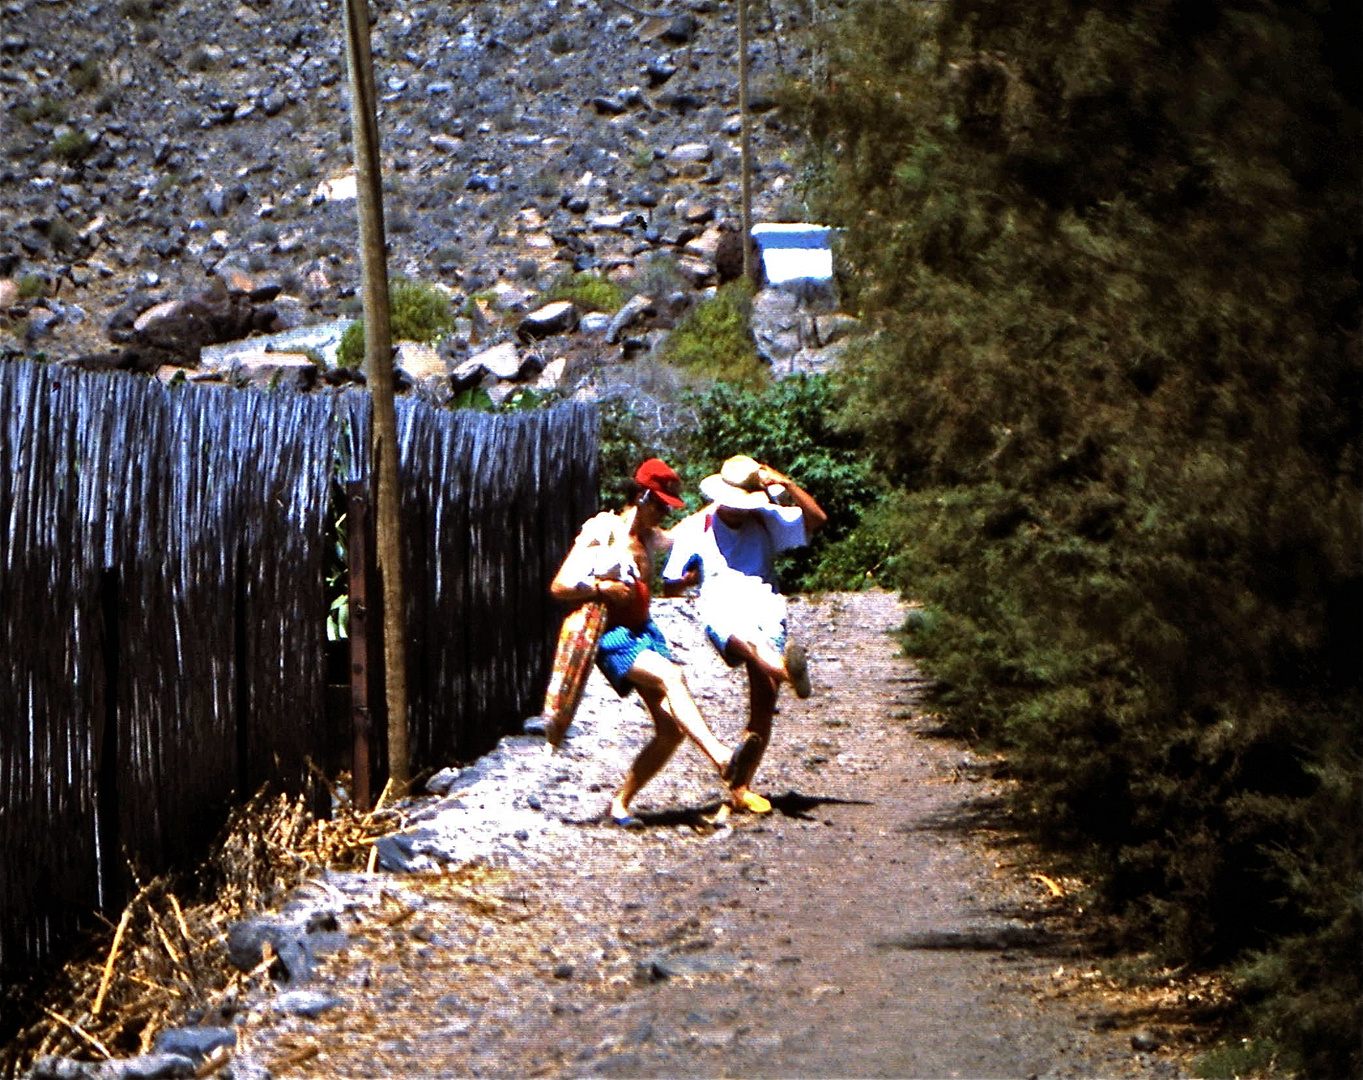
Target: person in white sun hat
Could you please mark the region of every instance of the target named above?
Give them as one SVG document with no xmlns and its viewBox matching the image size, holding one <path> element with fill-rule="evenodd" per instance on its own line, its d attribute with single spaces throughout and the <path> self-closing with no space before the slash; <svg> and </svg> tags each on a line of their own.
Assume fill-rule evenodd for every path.
<svg viewBox="0 0 1363 1080">
<path fill-rule="evenodd" d="M 700 490 L 711 504 L 677 524 L 672 531 L 673 547 L 662 573 L 666 595 L 675 596 L 699 584 L 698 609 L 712 643 L 730 666 L 746 665 L 749 682 L 749 714 L 745 736 L 734 756 L 733 775 L 724 776 L 731 786 L 733 807 L 755 813 L 770 812 L 771 802 L 748 788 L 769 742 L 779 686 L 787 682 L 801 699 L 811 693 L 805 650 L 786 636 L 786 600 L 778 590 L 774 566 L 775 554 L 807 544 L 812 534 L 826 523 L 827 516 L 815 499 L 786 475 L 745 455 L 725 460 L 720 472 L 701 481 Z"/>
</svg>

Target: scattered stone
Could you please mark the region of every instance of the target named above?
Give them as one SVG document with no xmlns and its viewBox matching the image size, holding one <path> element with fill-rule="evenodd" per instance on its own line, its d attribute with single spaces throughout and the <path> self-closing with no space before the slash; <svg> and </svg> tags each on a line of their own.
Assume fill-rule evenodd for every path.
<svg viewBox="0 0 1363 1080">
<path fill-rule="evenodd" d="M 249 1055 L 242 1055 L 227 1063 L 219 1074 L 225 1080 L 272 1080 L 272 1075 L 262 1062 Z"/>
<path fill-rule="evenodd" d="M 696 288 L 704 288 L 714 283 L 716 275 L 713 265 L 704 260 L 684 255 L 677 258 L 676 263 L 677 270 Z"/>
<path fill-rule="evenodd" d="M 618 116 L 628 111 L 628 107 L 619 98 L 611 96 L 597 96 L 590 99 L 589 103 L 599 115 Z"/>
<path fill-rule="evenodd" d="M 670 55 L 665 55 L 654 56 L 647 62 L 646 71 L 651 86 L 662 86 L 675 75 L 678 70 Z"/>
<path fill-rule="evenodd" d="M 691 41 L 700 27 L 696 17 L 688 12 L 674 17 L 659 34 L 659 38 L 675 45 L 685 45 Z"/>
<path fill-rule="evenodd" d="M 521 360 L 516 345 L 511 342 L 505 342 L 482 351 L 469 358 L 464 364 L 471 366 L 477 365 L 501 380 L 513 380 L 519 378 L 521 373 Z"/>
<path fill-rule="evenodd" d="M 434 380 L 443 379 L 448 375 L 448 364 L 432 345 L 409 341 L 401 341 L 396 344 L 394 352 L 394 363 L 397 368 L 408 375 L 418 385 Z"/>
<path fill-rule="evenodd" d="M 713 220 L 715 216 L 715 209 L 712 203 L 707 200 L 693 199 L 683 199 L 677 203 L 675 209 L 677 217 L 689 225 L 703 225 Z M 685 243 L 685 239 L 679 242 Z"/>
<path fill-rule="evenodd" d="M 518 335 L 524 340 L 532 340 L 559 334 L 567 333 L 577 328 L 579 321 L 579 312 L 571 301 L 564 300 L 552 302 L 532 312 L 523 318 L 517 329 Z"/>
<path fill-rule="evenodd" d="M 705 164 L 711 162 L 714 157 L 713 148 L 707 143 L 692 142 L 675 146 L 668 155 L 667 160 L 668 164 L 674 167 L 683 167 L 689 165 Z"/>
<path fill-rule="evenodd" d="M 427 829 L 416 829 L 406 832 L 393 834 L 382 838 L 375 843 L 378 864 L 385 869 L 395 873 L 418 873 L 439 869 L 443 852 L 439 844 L 440 837 Z"/>
<path fill-rule="evenodd" d="M 228 376 L 235 381 L 268 388 L 285 387 L 297 390 L 308 390 L 316 381 L 318 370 L 316 363 L 307 355 L 298 353 L 285 353 L 262 350 L 249 350 L 234 354 Z"/>
<path fill-rule="evenodd" d="M 566 357 L 558 357 L 546 364 L 534 384 L 534 388 L 541 391 L 558 389 L 562 383 L 568 362 Z M 530 804 L 534 810 L 540 808 Z"/>
<path fill-rule="evenodd" d="M 610 321 L 606 334 L 606 341 L 613 344 L 618 342 L 624 330 L 630 327 L 647 314 L 656 314 L 653 298 L 642 294 L 636 294 L 625 303 Z"/>
<path fill-rule="evenodd" d="M 1168 1039 L 1168 1033 L 1163 1031 L 1151 1029 L 1141 1029 L 1132 1034 L 1130 1041 L 1131 1048 L 1138 1052 L 1153 1052 L 1165 1045 Z"/>
<path fill-rule="evenodd" d="M 743 962 L 730 953 L 708 952 L 656 956 L 650 962 L 654 971 L 664 977 L 680 977 L 735 973 L 741 970 Z"/>
<path fill-rule="evenodd" d="M 427 780 L 426 789 L 429 793 L 442 796 L 447 794 L 456 783 L 462 770 L 448 767 L 438 771 Z"/>
<path fill-rule="evenodd" d="M 264 914 L 231 924 L 227 937 L 227 954 L 229 962 L 240 971 L 250 972 L 264 961 L 264 945 L 269 944 L 278 958 L 278 964 L 286 980 L 292 983 L 306 982 L 311 976 L 311 958 L 303 940 L 306 936 L 306 926 L 273 914 Z"/>
<path fill-rule="evenodd" d="M 197 1061 L 203 1059 L 220 1047 L 235 1047 L 236 1035 L 232 1029 L 219 1027 L 190 1027 L 165 1029 L 158 1034 L 153 1047 L 158 1052 L 180 1055 Z"/>
<path fill-rule="evenodd" d="M 344 1005 L 344 1000 L 333 994 L 320 991 L 306 990 L 289 990 L 275 996 L 270 1003 L 273 1010 L 283 1014 L 315 1018 L 332 1009 Z"/>
</svg>

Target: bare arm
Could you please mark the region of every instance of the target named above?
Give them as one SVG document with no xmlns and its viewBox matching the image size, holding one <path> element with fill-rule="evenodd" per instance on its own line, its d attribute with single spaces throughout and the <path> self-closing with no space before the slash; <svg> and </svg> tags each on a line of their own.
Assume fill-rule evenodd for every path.
<svg viewBox="0 0 1363 1080">
<path fill-rule="evenodd" d="M 685 573 L 680 580 L 663 580 L 663 593 L 665 597 L 677 597 L 683 595 L 687 589 L 699 584 L 700 576 L 698 569 L 692 568 Z"/>
<path fill-rule="evenodd" d="M 555 600 L 572 603 L 581 603 L 593 600 L 612 601 L 623 601 L 630 596 L 630 586 L 625 582 L 588 576 L 580 579 L 572 567 L 571 555 L 550 584 L 550 593 Z"/>
<path fill-rule="evenodd" d="M 762 465 L 759 471 L 759 478 L 765 487 L 774 484 L 783 485 L 795 503 L 802 511 L 806 533 L 811 536 L 828 522 L 827 515 L 813 497 L 786 475 L 767 465 Z"/>
<path fill-rule="evenodd" d="M 550 594 L 557 601 L 576 604 L 592 600 L 626 599 L 629 594 L 629 586 L 622 582 L 598 577 L 592 572 L 596 562 L 593 555 L 602 550 L 601 542 L 591 534 L 585 526 L 550 584 Z"/>
</svg>

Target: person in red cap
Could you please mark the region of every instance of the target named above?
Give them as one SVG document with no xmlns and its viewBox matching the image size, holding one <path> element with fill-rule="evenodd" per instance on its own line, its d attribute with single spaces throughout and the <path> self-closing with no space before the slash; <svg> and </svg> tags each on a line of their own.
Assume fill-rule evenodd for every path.
<svg viewBox="0 0 1363 1080">
<path fill-rule="evenodd" d="M 690 737 L 724 776 L 733 772 L 730 749 L 712 734 L 694 701 L 664 637 L 650 614 L 650 582 L 656 559 L 664 557 L 672 542 L 661 526 L 669 511 L 682 507 L 680 477 L 662 461 L 652 457 L 640 465 L 627 489 L 627 506 L 621 513 L 599 513 L 585 523 L 549 589 L 559 601 L 581 604 L 603 603 L 606 623 L 596 651 L 596 664 L 622 698 L 637 689 L 656 729 L 627 772 L 609 807 L 610 819 L 624 828 L 639 827 L 643 823 L 630 812 L 630 803 L 644 785 L 656 775 L 686 737 Z M 525 724 L 526 733 L 555 734 L 544 717 L 535 717 Z"/>
</svg>

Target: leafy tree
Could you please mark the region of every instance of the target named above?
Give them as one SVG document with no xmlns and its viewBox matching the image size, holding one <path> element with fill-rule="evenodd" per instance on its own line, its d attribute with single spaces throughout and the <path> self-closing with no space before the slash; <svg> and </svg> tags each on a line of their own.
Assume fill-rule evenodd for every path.
<svg viewBox="0 0 1363 1080">
<path fill-rule="evenodd" d="M 1244 985 L 1312 1074 L 1358 1074 L 1360 830 L 1361 498 L 1359 195 L 1362 185 L 1357 19 L 1329 3 L 993 2 L 877 0 L 851 5 L 828 49 L 827 78 L 793 90 L 790 104 L 811 135 L 817 209 L 846 236 L 839 253 L 851 301 L 878 331 L 847 363 L 845 414 L 897 492 L 868 516 L 894 581 L 935 607 L 908 638 L 942 681 L 944 699 L 960 729 L 1009 746 L 1025 783 L 1018 806 L 1047 838 L 1078 849 L 1111 904 L 1173 960 L 1213 962 L 1255 955 Z"/>
</svg>

